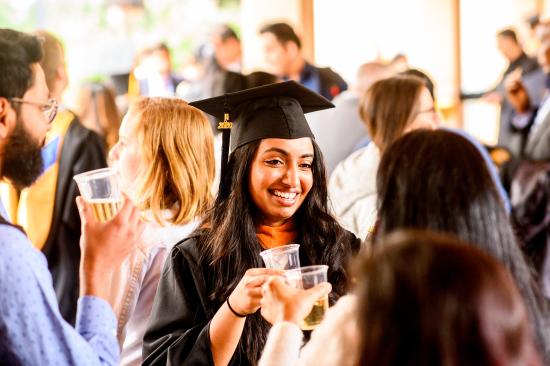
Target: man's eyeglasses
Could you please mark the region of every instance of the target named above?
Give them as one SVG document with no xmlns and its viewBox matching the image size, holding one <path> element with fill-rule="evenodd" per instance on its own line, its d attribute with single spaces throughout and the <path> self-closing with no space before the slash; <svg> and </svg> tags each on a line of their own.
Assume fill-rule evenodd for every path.
<svg viewBox="0 0 550 366">
<path fill-rule="evenodd" d="M 24 103 L 33 105 L 38 107 L 43 114 L 44 114 L 48 121 L 50 124 L 54 119 L 57 113 L 58 109 L 58 102 L 54 99 L 50 99 L 45 103 L 27 100 L 19 98 L 9 98 L 9 101 L 15 103 Z"/>
</svg>

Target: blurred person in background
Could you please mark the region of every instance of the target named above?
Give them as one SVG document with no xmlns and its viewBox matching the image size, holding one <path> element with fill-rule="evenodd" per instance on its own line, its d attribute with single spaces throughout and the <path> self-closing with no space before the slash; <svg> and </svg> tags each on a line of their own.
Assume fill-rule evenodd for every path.
<svg viewBox="0 0 550 366">
<path fill-rule="evenodd" d="M 347 89 L 348 86 L 341 76 L 329 68 L 321 68 L 313 65 L 304 59 L 301 49 L 301 41 L 291 26 L 285 23 L 274 23 L 262 27 L 259 32 L 262 40 L 265 59 L 270 69 L 268 71 L 285 80 L 294 80 L 330 100 L 343 91 Z"/>
<path fill-rule="evenodd" d="M 240 73 L 241 63 L 241 54 L 240 41 L 235 31 L 227 25 L 220 25 L 215 27 L 211 35 L 209 42 L 199 46 L 195 52 L 195 59 L 197 60 L 198 72 L 196 79 L 184 84 L 178 91 L 178 95 L 185 100 L 190 102 L 198 100 L 212 97 L 227 93 L 239 91 L 247 88 L 244 76 Z M 217 133 L 217 121 L 209 117 L 214 132 Z"/>
<path fill-rule="evenodd" d="M 140 365 L 142 360 L 142 349 L 143 337 L 151 314 L 153 302 L 165 260 L 173 246 L 184 239 L 195 230 L 213 201 L 212 190 L 215 169 L 212 132 L 208 120 L 202 112 L 179 99 L 159 98 L 144 98 L 131 105 L 121 125 L 119 140 L 110 152 L 110 158 L 120 174 L 122 189 L 140 210 L 145 223 L 145 229 L 135 250 L 129 254 L 113 275 L 110 288 L 110 297 L 118 322 L 117 334 L 121 347 L 121 365 Z"/>
<path fill-rule="evenodd" d="M 95 132 L 103 138 L 108 152 L 118 140 L 118 131 L 121 121 L 120 114 L 116 104 L 114 91 L 104 83 L 85 83 L 80 86 L 77 97 L 77 101 L 75 111 L 85 127 Z"/>
<path fill-rule="evenodd" d="M 511 29 L 504 29 L 497 34 L 497 45 L 499 50 L 508 62 L 508 64 L 496 86 L 492 89 L 488 91 L 480 93 L 461 93 L 461 99 L 483 98 L 486 102 L 500 104 L 500 120 L 499 127 L 498 144 L 508 149 L 514 157 L 520 156 L 522 148 L 525 142 L 525 134 L 514 126 L 513 121 L 513 107 L 506 97 L 505 80 L 509 75 L 515 75 L 520 78 L 530 98 L 535 105 L 539 104 L 541 100 L 544 87 L 544 74 L 537 63 L 536 59 L 529 57 L 524 51 L 518 39 L 515 31 Z"/>
<path fill-rule="evenodd" d="M 515 159 L 509 164 L 506 178 L 512 182 L 510 192 L 513 205 L 512 216 L 522 243 L 523 248 L 538 274 L 546 296 L 550 299 L 550 193 L 549 189 L 550 175 L 550 26 L 547 22 L 538 26 L 539 31 L 546 34 L 542 40 L 537 56 L 538 61 L 546 76 L 546 86 L 542 101 L 538 106 L 530 100 L 529 95 L 522 81 L 517 77 L 509 76 L 505 83 L 508 99 L 515 109 L 513 121 L 518 129 L 524 130 L 527 138 L 520 157 Z"/>
<path fill-rule="evenodd" d="M 528 88 L 518 75 L 509 75 L 506 79 L 504 84 L 506 91 L 506 95 L 507 99 L 513 108 L 512 117 L 512 121 L 515 127 L 520 131 L 524 131 L 526 138 L 521 150 L 520 158 L 530 160 L 550 160 L 550 36 L 541 42 L 538 52 L 537 59 L 545 76 L 545 85 L 542 102 L 537 104 L 535 99 L 532 99 L 529 94 Z"/>
<path fill-rule="evenodd" d="M 403 72 L 404 72 L 410 68 L 407 56 L 403 53 L 398 53 L 390 60 L 388 66 L 392 71 L 393 73 L 397 74 Z"/>
<path fill-rule="evenodd" d="M 356 150 L 358 145 L 366 146 L 370 141 L 366 127 L 359 114 L 359 103 L 360 99 L 374 82 L 392 75 L 391 70 L 385 65 L 379 62 L 369 62 L 360 66 L 358 70 L 355 84 L 349 89 L 339 94 L 333 99 L 334 109 L 313 113 L 307 116 L 308 121 L 325 158 L 329 175 L 338 164 Z"/>
<path fill-rule="evenodd" d="M 300 350 L 303 335 L 299 325 L 317 299 L 331 289 L 326 282 L 308 290 L 294 289 L 276 277 L 263 286 L 262 315 L 273 324 L 268 337 L 259 366 L 300 365 L 305 366 L 406 365 L 427 366 L 477 365 L 482 366 L 507 365 L 543 366 L 534 343 L 533 331 L 525 305 L 511 276 L 502 264 L 474 246 L 450 236 L 423 231 L 398 231 L 381 239 L 381 247 L 372 255 L 363 254 L 356 262 L 357 282 L 353 293 L 341 298 L 335 306 L 329 309 L 322 323 L 313 331 L 310 341 Z"/>
<path fill-rule="evenodd" d="M 139 63 L 135 68 L 133 73 L 139 84 L 139 94 L 142 96 L 151 96 L 170 97 L 175 96 L 177 85 L 184 80 L 175 74 L 172 69 L 172 64 L 169 47 L 164 43 L 159 43 L 143 50 L 139 59 Z"/>
<path fill-rule="evenodd" d="M 68 84 L 64 52 L 61 42 L 53 35 L 45 31 L 39 31 L 35 33 L 42 42 L 43 54 L 40 64 L 44 72 L 50 96 L 60 103 L 59 110 L 52 123 L 52 127 L 46 136 L 46 141 L 42 151 L 44 171 L 30 187 L 19 189 L 13 186 L 8 187 L 8 198 L 4 200 L 7 209 L 13 222 L 23 227 L 34 246 L 45 254 L 51 273 L 61 313 L 68 322 L 74 324 L 76 313 L 79 288 L 78 279 L 80 254 L 79 240 L 81 233 L 81 225 L 75 200 L 79 193 L 73 176 L 86 171 L 106 167 L 104 143 L 99 136 L 82 125 L 76 115 L 62 105 L 62 95 Z"/>
<path fill-rule="evenodd" d="M 242 53 L 240 40 L 236 32 L 232 28 L 227 25 L 220 25 L 216 27 L 211 36 L 211 43 L 214 50 L 214 56 L 217 63 L 222 69 L 235 72 L 241 72 Z"/>
<path fill-rule="evenodd" d="M 359 113 L 367 128 L 372 141 L 365 147 L 355 152 L 338 164 L 330 178 L 329 185 L 329 195 L 334 214 L 345 228 L 353 232 L 364 240 L 376 221 L 376 203 L 377 199 L 376 186 L 376 175 L 381 155 L 390 144 L 404 134 L 419 128 L 436 128 L 439 124 L 439 117 L 435 109 L 432 96 L 424 81 L 418 77 L 401 75 L 376 81 L 361 98 Z"/>
</svg>

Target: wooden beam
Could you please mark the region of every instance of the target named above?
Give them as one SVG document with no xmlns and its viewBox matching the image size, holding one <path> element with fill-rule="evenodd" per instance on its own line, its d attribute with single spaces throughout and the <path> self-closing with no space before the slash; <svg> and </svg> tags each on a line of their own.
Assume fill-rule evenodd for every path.
<svg viewBox="0 0 550 366">
<path fill-rule="evenodd" d="M 456 87 L 455 97 L 455 101 L 456 119 L 457 127 L 461 128 L 464 126 L 463 113 L 463 104 L 460 98 L 460 94 L 462 86 L 461 83 L 462 79 L 461 70 L 461 23 L 460 0 L 453 0 L 453 11 L 454 19 L 453 23 L 454 29 L 454 51 L 455 55 L 454 70 L 454 83 Z"/>
<path fill-rule="evenodd" d="M 302 33 L 301 31 L 302 48 L 304 56 L 311 62 L 315 62 L 315 51 L 314 24 L 314 0 L 300 0 L 300 14 L 299 16 L 301 24 L 300 24 Z"/>
</svg>

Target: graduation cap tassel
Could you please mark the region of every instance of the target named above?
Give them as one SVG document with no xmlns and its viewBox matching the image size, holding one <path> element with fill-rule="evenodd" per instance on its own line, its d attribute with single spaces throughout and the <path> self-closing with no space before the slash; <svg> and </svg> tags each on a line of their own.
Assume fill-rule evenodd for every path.
<svg viewBox="0 0 550 366">
<path fill-rule="evenodd" d="M 226 98 L 224 105 L 224 120 L 219 122 L 217 127 L 222 133 L 222 147 L 221 166 L 221 170 L 220 183 L 219 190 L 220 194 L 224 194 L 224 181 L 229 178 L 226 177 L 227 173 L 228 160 L 229 152 L 230 134 L 231 134 L 232 123 L 229 119 L 229 111 Z M 225 189 L 229 189 L 227 186 Z"/>
</svg>

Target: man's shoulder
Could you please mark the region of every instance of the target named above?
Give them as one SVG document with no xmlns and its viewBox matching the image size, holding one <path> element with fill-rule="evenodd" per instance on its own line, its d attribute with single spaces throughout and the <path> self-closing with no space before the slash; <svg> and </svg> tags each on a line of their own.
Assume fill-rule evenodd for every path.
<svg viewBox="0 0 550 366">
<path fill-rule="evenodd" d="M 320 82 L 323 89 L 326 93 L 330 94 L 332 99 L 343 91 L 347 90 L 347 84 L 343 78 L 329 67 L 317 67 Z"/>
<path fill-rule="evenodd" d="M 0 223 L 0 248 L 8 248 L 19 249 L 22 247 L 24 247 L 30 243 L 27 237 L 22 230 L 14 225 L 10 225 L 2 223 Z"/>
<path fill-rule="evenodd" d="M 29 240 L 24 233 L 15 227 L 3 224 L 0 224 L 0 266 L 2 271 L 21 263 L 27 263 L 17 270 L 20 272 L 26 269 L 30 270 L 28 263 L 38 264 L 41 260 L 45 260 L 42 253 L 33 247 Z"/>
</svg>

